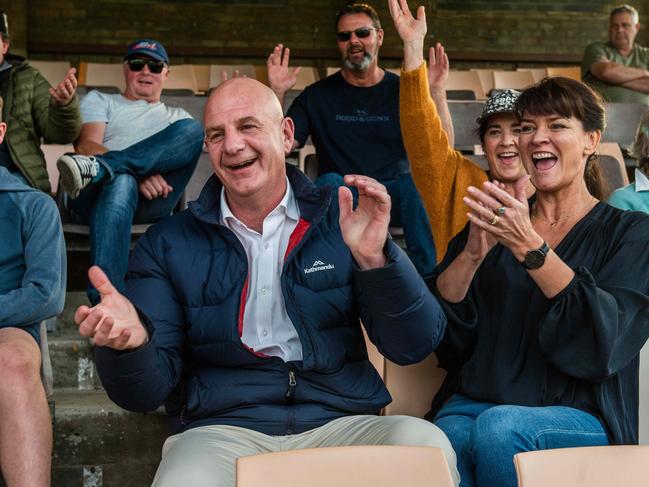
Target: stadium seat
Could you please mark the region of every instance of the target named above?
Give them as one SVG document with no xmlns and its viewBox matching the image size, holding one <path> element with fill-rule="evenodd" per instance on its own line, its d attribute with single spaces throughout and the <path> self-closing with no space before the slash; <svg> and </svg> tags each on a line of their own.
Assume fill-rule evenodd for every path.
<svg viewBox="0 0 649 487">
<path fill-rule="evenodd" d="M 429 447 L 397 446 L 348 446 L 340 447 L 304 449 L 240 457 L 236 462 L 236 487 L 329 487 L 333 486 L 340 487 L 449 487 L 453 485 L 448 465 L 441 449 Z"/>
<path fill-rule="evenodd" d="M 535 82 L 539 82 L 540 81 L 547 76 L 547 72 L 546 68 L 517 68 L 517 71 L 523 71 L 530 72 Z"/>
<path fill-rule="evenodd" d="M 41 144 L 40 148 L 44 155 L 46 163 L 46 167 L 51 187 L 52 196 L 57 194 L 59 178 L 59 173 L 56 162 L 61 155 L 70 152 L 74 152 L 74 148 L 72 144 L 61 145 L 57 144 Z"/>
<path fill-rule="evenodd" d="M 646 487 L 649 483 L 649 446 L 626 446 L 587 447 L 556 449 L 519 453 L 514 456 L 514 460 L 519 487 Z"/>
<path fill-rule="evenodd" d="M 606 102 L 607 127 L 603 134 L 602 139 L 605 142 L 616 142 L 623 150 L 630 148 L 634 140 L 638 124 L 648 109 L 647 105 L 636 103 Z"/>
<path fill-rule="evenodd" d="M 535 83 L 534 77 L 530 71 L 494 71 L 494 89 L 499 90 L 511 89 L 522 90 Z"/>
<path fill-rule="evenodd" d="M 604 172 L 611 191 L 626 185 L 629 183 L 624 160 L 620 147 L 617 143 L 601 143 L 599 149 L 599 157 L 600 163 Z"/>
<path fill-rule="evenodd" d="M 170 69 L 169 77 L 164 83 L 163 93 L 168 94 L 181 95 L 195 95 L 199 90 L 193 66 L 188 64 L 181 65 L 172 65 Z"/>
<path fill-rule="evenodd" d="M 238 71 L 239 75 L 255 79 L 257 78 L 256 70 L 254 65 L 214 65 L 210 65 L 209 80 L 209 89 L 213 88 L 217 86 L 221 83 L 223 72 L 227 73 L 228 80 L 234 76 L 235 71 Z"/>
<path fill-rule="evenodd" d="M 30 65 L 38 70 L 52 86 L 55 86 L 63 80 L 71 66 L 68 61 L 51 61 L 29 60 Z"/>
<path fill-rule="evenodd" d="M 308 66 L 302 66 L 298 74 L 296 83 L 292 89 L 295 90 L 303 90 L 303 89 L 319 80 L 317 68 Z"/>
<path fill-rule="evenodd" d="M 469 90 L 474 92 L 476 99 L 485 99 L 486 97 L 485 92 L 482 86 L 478 73 L 473 71 L 466 71 L 450 70 L 446 87 L 446 91 L 461 90 Z"/>
<path fill-rule="evenodd" d="M 125 87 L 125 83 L 122 63 L 115 63 L 111 64 L 101 63 L 81 62 L 78 75 L 79 85 L 88 88 L 92 88 L 107 92 L 114 93 L 124 92 Z"/>
<path fill-rule="evenodd" d="M 469 71 L 475 72 L 478 74 L 483 90 L 483 91 L 487 96 L 494 87 L 493 69 L 473 68 Z"/>
<path fill-rule="evenodd" d="M 546 67 L 547 77 L 560 76 L 573 79 L 581 82 L 581 70 L 580 66 L 572 66 L 568 67 Z"/>
<path fill-rule="evenodd" d="M 474 152 L 474 146 L 480 144 L 479 138 L 475 131 L 477 126 L 476 120 L 480 115 L 484 106 L 484 102 L 480 101 L 459 101 L 449 100 L 448 105 L 452 120 L 455 140 L 454 145 L 456 149 L 468 153 Z"/>
</svg>

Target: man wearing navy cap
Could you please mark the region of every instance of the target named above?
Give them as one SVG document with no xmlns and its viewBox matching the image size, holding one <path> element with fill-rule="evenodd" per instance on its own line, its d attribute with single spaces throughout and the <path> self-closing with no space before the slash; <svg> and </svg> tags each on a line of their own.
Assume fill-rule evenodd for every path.
<svg viewBox="0 0 649 487">
<path fill-rule="evenodd" d="M 169 214 L 176 205 L 193 172 L 202 148 L 203 140 L 203 127 L 183 109 L 168 107 L 160 101 L 163 85 L 169 74 L 169 59 L 163 44 L 153 39 L 141 39 L 130 44 L 124 60 L 125 91 L 121 94 L 107 94 L 92 90 L 81 102 L 83 124 L 79 138 L 75 143 L 76 154 L 66 154 L 56 162 L 61 174 L 61 184 L 70 198 L 68 205 L 74 217 L 81 223 L 90 224 L 91 256 L 92 263 L 101 266 L 119 289 L 123 289 L 130 244 L 130 231 L 132 223 L 149 223 Z M 88 297 L 93 304 L 98 303 L 98 293 L 89 284 Z"/>
</svg>

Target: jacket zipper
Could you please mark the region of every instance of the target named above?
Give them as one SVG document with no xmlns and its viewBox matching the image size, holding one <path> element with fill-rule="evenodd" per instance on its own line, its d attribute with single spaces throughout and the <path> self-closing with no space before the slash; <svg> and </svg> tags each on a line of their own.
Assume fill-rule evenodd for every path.
<svg viewBox="0 0 649 487">
<path fill-rule="evenodd" d="M 297 383 L 296 380 L 296 375 L 294 370 L 293 369 L 289 369 L 288 378 L 288 388 L 285 396 L 288 402 L 293 403 L 295 388 Z"/>
</svg>

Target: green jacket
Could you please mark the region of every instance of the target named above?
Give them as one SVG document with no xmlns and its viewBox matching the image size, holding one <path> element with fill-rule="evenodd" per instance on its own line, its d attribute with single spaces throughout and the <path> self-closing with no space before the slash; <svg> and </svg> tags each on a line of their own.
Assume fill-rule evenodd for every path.
<svg viewBox="0 0 649 487">
<path fill-rule="evenodd" d="M 36 69 L 30 66 L 24 58 L 8 54 L 5 58 L 12 66 L 9 76 L 0 87 L 0 93 L 4 100 L 2 119 L 8 124 L 6 138 L 9 150 L 13 161 L 31 185 L 46 192 L 51 192 L 44 155 L 40 148 L 41 140 L 46 143 L 67 144 L 75 140 L 79 134 L 82 124 L 79 108 L 79 101 L 76 95 L 67 106 L 61 107 L 53 103 L 49 92 L 50 84 Z"/>
</svg>

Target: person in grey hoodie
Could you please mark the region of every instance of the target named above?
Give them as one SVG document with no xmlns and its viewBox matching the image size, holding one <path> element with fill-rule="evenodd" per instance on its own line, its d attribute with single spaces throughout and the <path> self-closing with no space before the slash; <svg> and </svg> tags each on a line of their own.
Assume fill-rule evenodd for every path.
<svg viewBox="0 0 649 487">
<path fill-rule="evenodd" d="M 39 325 L 41 320 L 59 314 L 63 308 L 66 280 L 66 255 L 59 214 L 53 199 L 48 195 L 28 185 L 22 177 L 0 166 L 0 467 L 7 486 L 49 486 L 52 443 L 51 419 L 44 389 L 40 376 L 41 357 L 39 345 Z M 4 137 L 7 125 L 0 120 L 0 144 Z M 0 97 L 0 112 L 3 103 Z"/>
</svg>

